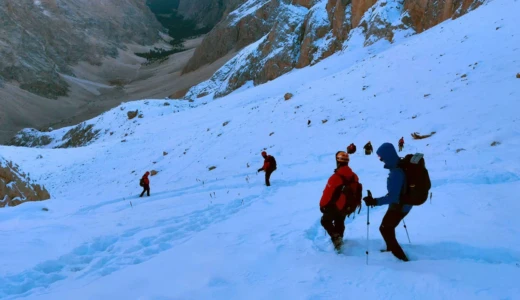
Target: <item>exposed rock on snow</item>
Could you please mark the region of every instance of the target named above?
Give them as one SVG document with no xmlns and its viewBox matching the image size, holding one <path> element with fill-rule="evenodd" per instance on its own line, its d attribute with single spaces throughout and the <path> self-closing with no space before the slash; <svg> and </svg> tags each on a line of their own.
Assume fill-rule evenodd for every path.
<svg viewBox="0 0 520 300">
<path fill-rule="evenodd" d="M 46 200 L 50 198 L 48 191 L 43 187 L 30 180 L 27 175 L 21 171 L 18 165 L 6 160 L 2 157 L 0 157 L 0 207 L 11 206 L 15 206 L 28 201 L 37 201 Z"/>
<path fill-rule="evenodd" d="M 186 109 L 190 104 L 186 101 L 171 100 L 155 101 L 144 100 L 130 103 L 117 107 L 95 118 L 77 125 L 46 132 L 31 128 L 23 129 L 14 136 L 10 143 L 15 146 L 49 148 L 73 148 L 86 146 L 97 140 L 102 139 L 116 140 L 122 142 L 126 142 L 128 137 L 132 134 L 133 129 L 141 123 L 144 119 L 135 117 L 139 114 L 146 115 L 152 117 L 159 117 L 167 113 L 172 113 L 181 111 Z M 133 121 L 127 121 L 131 115 Z M 125 111 L 128 113 L 121 113 Z"/>
<path fill-rule="evenodd" d="M 127 114 L 129 120 L 130 120 L 136 117 L 138 113 L 138 110 L 134 111 L 128 111 Z"/>
<path fill-rule="evenodd" d="M 49 145 L 54 139 L 48 135 L 37 130 L 32 128 L 28 128 L 18 132 L 16 136 L 11 139 L 10 144 L 15 146 L 32 147 L 43 147 Z"/>
<path fill-rule="evenodd" d="M 101 130 L 94 130 L 94 125 L 92 124 L 81 123 L 81 124 L 71 129 L 66 133 L 62 139 L 65 142 L 57 148 L 66 148 L 79 147 L 87 145 L 91 142 L 96 138 L 100 131 Z"/>
</svg>

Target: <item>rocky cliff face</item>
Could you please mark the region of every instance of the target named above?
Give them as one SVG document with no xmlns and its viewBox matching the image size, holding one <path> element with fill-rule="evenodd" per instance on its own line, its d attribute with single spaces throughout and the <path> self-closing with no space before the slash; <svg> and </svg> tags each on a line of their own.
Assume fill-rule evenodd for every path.
<svg viewBox="0 0 520 300">
<path fill-rule="evenodd" d="M 247 0 L 179 0 L 178 12 L 184 17 L 198 22 L 200 26 L 209 27 L 213 27 L 227 15 L 236 9 L 240 5 L 242 4 Z"/>
<path fill-rule="evenodd" d="M 253 24 L 258 34 L 263 34 L 255 42 L 244 49 L 216 73 L 210 80 L 192 88 L 186 95 L 186 99 L 194 99 L 209 95 L 216 98 L 226 95 L 249 82 L 255 85 L 264 83 L 286 73 L 294 68 L 301 68 L 315 63 L 342 49 L 351 37 L 352 30 L 357 28 L 363 32 L 366 47 L 382 39 L 392 42 L 396 36 L 406 36 L 421 32 L 449 18 L 456 18 L 479 6 L 484 0 L 302 0 L 285 0 L 273 1 L 249 0 L 218 25 L 207 37 L 207 42 L 200 47 L 185 71 L 193 70 L 204 64 L 210 63 L 227 52 L 241 48 L 257 37 L 253 35 L 241 39 L 239 33 L 243 30 L 247 30 L 247 25 Z"/>
<path fill-rule="evenodd" d="M 139 0 L 42 0 L 34 1 L 4 0 L 0 3 L 0 80 L 15 83 L 21 88 L 35 94 L 50 98 L 67 95 L 68 85 L 59 74 L 74 75 L 71 67 L 81 61 L 94 65 L 99 65 L 104 57 L 117 55 L 119 48 L 124 48 L 125 43 L 152 44 L 158 39 L 161 27 L 143 1 Z"/>
<path fill-rule="evenodd" d="M 196 50 L 193 56 L 184 69 L 182 73 L 187 73 L 195 70 L 204 65 L 211 63 L 224 56 L 230 52 L 239 50 L 252 43 L 259 40 L 263 36 L 270 31 L 275 22 L 278 15 L 276 11 L 279 8 L 280 0 L 250 0 L 231 13 L 214 28 L 206 37 L 202 43 Z"/>
<path fill-rule="evenodd" d="M 48 191 L 43 187 L 37 184 L 28 177 L 28 174 L 23 173 L 17 165 L 0 157 L 0 207 L 11 206 L 15 206 L 28 201 L 37 201 L 46 200 L 50 198 Z"/>
<path fill-rule="evenodd" d="M 414 27 L 417 32 L 421 32 L 430 28 L 450 18 L 456 18 L 476 8 L 482 4 L 485 0 L 439 0 L 435 1 L 431 0 L 405 0 L 405 8 L 407 12 L 409 12 Z"/>
</svg>

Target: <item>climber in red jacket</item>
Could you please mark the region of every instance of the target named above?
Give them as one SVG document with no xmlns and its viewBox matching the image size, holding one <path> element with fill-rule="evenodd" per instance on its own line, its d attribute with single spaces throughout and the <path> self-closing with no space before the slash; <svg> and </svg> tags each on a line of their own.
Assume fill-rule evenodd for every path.
<svg viewBox="0 0 520 300">
<path fill-rule="evenodd" d="M 141 194 L 140 193 L 140 197 L 143 197 L 144 193 L 147 192 L 147 196 L 150 196 L 150 185 L 149 187 L 150 182 L 148 177 L 150 173 L 151 172 L 146 172 L 143 176 L 140 181 L 140 186 L 144 187 L 143 188 L 143 190 Z"/>
<path fill-rule="evenodd" d="M 262 168 L 258 169 L 258 172 L 265 171 L 265 178 L 266 186 L 270 186 L 270 177 L 273 172 L 277 169 L 277 166 L 275 158 L 273 156 L 269 155 L 264 151 L 261 154 L 264 159 L 264 163 Z"/>
</svg>

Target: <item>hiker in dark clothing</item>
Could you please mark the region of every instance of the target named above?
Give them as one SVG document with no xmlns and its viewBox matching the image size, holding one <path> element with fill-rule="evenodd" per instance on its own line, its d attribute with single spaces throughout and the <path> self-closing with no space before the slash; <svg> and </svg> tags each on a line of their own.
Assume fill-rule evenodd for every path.
<svg viewBox="0 0 520 300">
<path fill-rule="evenodd" d="M 357 148 L 356 147 L 354 143 L 351 143 L 347 148 L 347 153 L 349 154 L 353 154 L 355 153 Z"/>
<path fill-rule="evenodd" d="M 141 179 L 140 183 L 143 188 L 143 190 L 141 194 L 140 193 L 140 197 L 143 197 L 144 193 L 147 192 L 147 196 L 150 196 L 150 192 L 149 179 L 148 177 L 150 173 L 148 172 L 146 172 Z"/>
<path fill-rule="evenodd" d="M 367 155 L 371 155 L 373 151 L 373 148 L 370 141 L 364 146 L 365 154 Z"/>
<path fill-rule="evenodd" d="M 376 152 L 381 161 L 385 163 L 384 167 L 390 171 L 387 181 L 387 188 L 388 192 L 386 196 L 377 198 L 373 198 L 370 196 L 363 198 L 367 206 L 372 206 L 389 205 L 388 209 L 383 219 L 379 229 L 386 244 L 386 251 L 391 251 L 394 256 L 403 261 L 408 261 L 407 257 L 397 241 L 395 234 L 395 229 L 401 221 L 410 211 L 412 207 L 411 205 L 400 205 L 400 199 L 402 190 L 405 184 L 405 175 L 402 169 L 398 167 L 400 159 L 394 147 L 391 143 L 383 143 Z"/>
<path fill-rule="evenodd" d="M 276 165 L 276 161 L 273 156 L 269 155 L 264 151 L 261 154 L 264 159 L 264 163 L 262 168 L 258 169 L 258 172 L 265 171 L 265 180 L 266 186 L 270 186 L 270 178 L 271 174 L 275 171 L 277 167 Z"/>
<path fill-rule="evenodd" d="M 345 229 L 344 220 L 361 205 L 361 192 L 362 187 L 359 183 L 358 176 L 352 171 L 348 165 L 349 159 L 349 155 L 343 151 L 336 152 L 336 163 L 337 167 L 334 171 L 334 173 L 329 179 L 323 193 L 320 203 L 320 210 L 323 214 L 321 220 L 321 224 L 329 235 L 336 250 L 340 249 L 343 243 L 343 237 Z M 349 199 L 343 191 L 342 187 L 353 191 Z"/>
<path fill-rule="evenodd" d="M 399 152 L 401 152 L 403 150 L 404 144 L 404 137 L 401 137 L 401 138 L 398 143 L 399 148 Z"/>
</svg>

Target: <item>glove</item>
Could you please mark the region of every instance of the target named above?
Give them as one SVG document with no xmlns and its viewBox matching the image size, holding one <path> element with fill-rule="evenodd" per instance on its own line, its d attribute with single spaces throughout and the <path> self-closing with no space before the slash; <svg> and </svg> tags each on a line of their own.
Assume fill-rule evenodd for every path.
<svg viewBox="0 0 520 300">
<path fill-rule="evenodd" d="M 372 206 L 372 207 L 377 205 L 377 200 L 373 198 L 371 197 L 373 196 L 366 196 L 368 197 L 364 197 L 363 200 L 364 201 L 366 206 Z"/>
<path fill-rule="evenodd" d="M 262 168 L 261 168 L 256 171 L 259 172 L 260 172 L 264 169 Z"/>
</svg>

